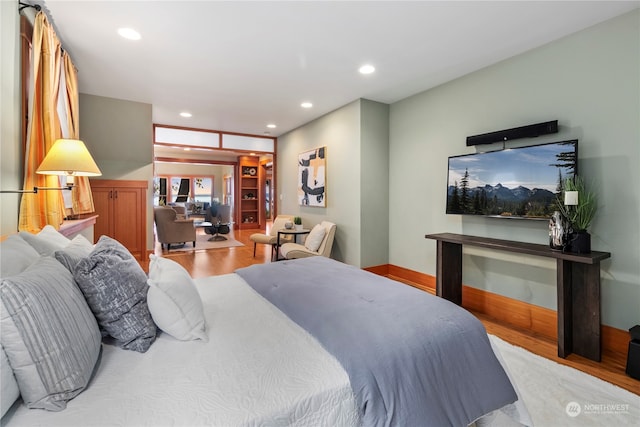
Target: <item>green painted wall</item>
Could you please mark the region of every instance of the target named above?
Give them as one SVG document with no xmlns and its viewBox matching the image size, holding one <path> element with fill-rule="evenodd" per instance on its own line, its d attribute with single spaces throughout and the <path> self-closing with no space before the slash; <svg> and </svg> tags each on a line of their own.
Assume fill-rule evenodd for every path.
<svg viewBox="0 0 640 427">
<path fill-rule="evenodd" d="M 148 181 L 147 200 L 147 249 L 153 249 L 154 245 L 152 200 L 153 192 L 153 144 L 152 105 L 148 104 L 80 93 L 80 137 L 85 143 L 95 160 L 103 175 L 96 179 L 143 180 Z"/>
<path fill-rule="evenodd" d="M 594 182 L 594 189 L 599 197 L 599 210 L 591 231 L 593 249 L 612 252 L 612 259 L 602 262 L 602 323 L 626 330 L 640 321 L 640 191 L 635 178 L 640 167 L 640 11 L 632 12 L 393 104 L 390 113 L 390 263 L 430 274 L 435 274 L 436 242 L 423 239 L 426 233 L 451 232 L 548 244 L 548 226 L 546 222 L 463 217 L 445 214 L 447 157 L 474 152 L 474 148 L 466 146 L 466 136 L 555 119 L 559 120 L 560 132 L 554 135 L 512 142 L 509 146 L 527 145 L 575 138 L 579 139 L 579 167 L 581 175 Z M 548 308 L 556 309 L 555 263 L 549 260 L 474 249 L 465 250 L 463 283 Z"/>
<path fill-rule="evenodd" d="M 387 225 L 389 221 L 389 170 L 388 166 L 389 150 L 389 105 L 361 99 L 360 142 L 360 194 L 361 254 L 360 267 L 366 267 L 387 264 L 389 257 L 389 229 Z"/>
<path fill-rule="evenodd" d="M 279 213 L 300 215 L 305 226 L 310 227 L 324 220 L 335 222 L 337 227 L 332 255 L 335 259 L 360 267 L 379 265 L 388 263 L 388 225 L 389 219 L 388 162 L 388 121 L 389 105 L 361 99 L 332 112 L 278 138 L 277 181 L 279 187 L 276 191 L 279 200 Z M 299 153 L 322 146 L 327 146 L 326 208 L 318 208 L 299 206 L 296 198 L 297 186 L 297 161 Z"/>
<path fill-rule="evenodd" d="M 274 193 L 279 198 L 278 213 L 302 216 L 303 224 L 307 228 L 326 220 L 336 223 L 337 227 L 333 248 L 333 258 L 355 265 L 359 265 L 360 259 L 360 190 L 360 101 L 355 101 L 284 135 L 278 138 L 277 169 L 277 187 Z M 297 201 L 298 167 L 298 155 L 303 152 L 326 145 L 326 208 L 299 206 Z"/>
</svg>

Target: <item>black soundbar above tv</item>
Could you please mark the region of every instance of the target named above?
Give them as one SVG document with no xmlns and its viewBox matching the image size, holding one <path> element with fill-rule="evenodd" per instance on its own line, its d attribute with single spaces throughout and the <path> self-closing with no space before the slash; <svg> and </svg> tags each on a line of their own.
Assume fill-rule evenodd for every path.
<svg viewBox="0 0 640 427">
<path fill-rule="evenodd" d="M 466 145 L 469 146 L 479 145 L 522 138 L 529 138 L 558 132 L 558 120 L 550 121 L 493 132 L 477 135 L 467 137 Z"/>
</svg>

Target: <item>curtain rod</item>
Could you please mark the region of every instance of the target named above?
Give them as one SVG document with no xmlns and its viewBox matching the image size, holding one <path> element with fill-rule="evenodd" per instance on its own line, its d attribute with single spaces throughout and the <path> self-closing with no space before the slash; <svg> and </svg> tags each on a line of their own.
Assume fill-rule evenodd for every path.
<svg viewBox="0 0 640 427">
<path fill-rule="evenodd" d="M 27 3 L 19 2 L 19 11 L 20 13 L 23 9 L 31 7 L 35 9 L 37 11 L 41 11 L 41 6 L 38 4 L 32 5 Z"/>
</svg>

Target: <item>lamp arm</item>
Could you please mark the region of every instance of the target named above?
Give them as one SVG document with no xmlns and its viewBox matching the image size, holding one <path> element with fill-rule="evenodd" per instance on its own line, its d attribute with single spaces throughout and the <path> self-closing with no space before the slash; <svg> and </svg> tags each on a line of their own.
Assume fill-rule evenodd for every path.
<svg viewBox="0 0 640 427">
<path fill-rule="evenodd" d="M 33 189 L 29 190 L 0 190 L 0 193 L 10 193 L 31 194 L 35 194 L 39 192 L 37 191 L 58 190 L 72 190 L 73 186 L 74 185 L 67 185 L 69 186 L 61 187 L 33 187 Z"/>
</svg>

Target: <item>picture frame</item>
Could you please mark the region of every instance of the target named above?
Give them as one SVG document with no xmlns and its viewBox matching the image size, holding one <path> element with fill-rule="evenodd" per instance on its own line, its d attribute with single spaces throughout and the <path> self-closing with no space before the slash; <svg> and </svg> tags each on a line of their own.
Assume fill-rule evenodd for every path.
<svg viewBox="0 0 640 427">
<path fill-rule="evenodd" d="M 326 207 L 326 147 L 323 146 L 315 149 L 309 150 L 299 154 L 298 159 L 298 184 L 297 195 L 299 205 L 313 207 Z"/>
</svg>

